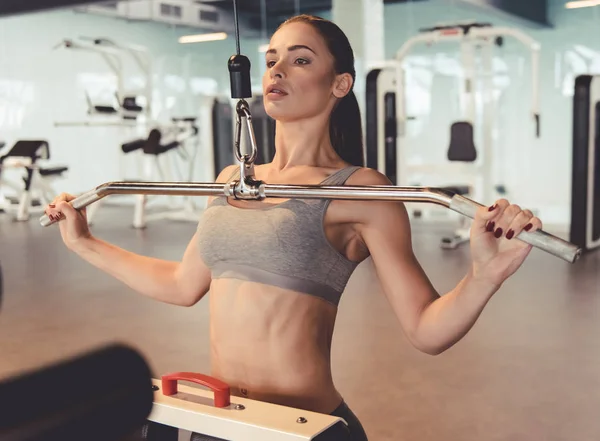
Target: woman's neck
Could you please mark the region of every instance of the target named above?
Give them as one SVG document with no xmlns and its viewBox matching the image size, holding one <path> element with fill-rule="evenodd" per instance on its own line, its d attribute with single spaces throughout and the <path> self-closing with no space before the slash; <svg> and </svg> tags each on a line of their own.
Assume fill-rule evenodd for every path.
<svg viewBox="0 0 600 441">
<path fill-rule="evenodd" d="M 327 167 L 334 167 L 339 164 L 341 160 L 331 145 L 328 122 L 320 118 L 315 120 L 306 120 L 287 122 L 278 121 L 276 125 L 275 144 L 275 154 L 270 166 L 275 170 L 281 171 L 298 166 Z"/>
</svg>

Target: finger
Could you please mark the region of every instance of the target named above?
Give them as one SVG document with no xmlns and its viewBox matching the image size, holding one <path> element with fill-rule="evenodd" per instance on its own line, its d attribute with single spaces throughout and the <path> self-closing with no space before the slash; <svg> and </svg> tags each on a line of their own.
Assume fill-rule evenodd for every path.
<svg viewBox="0 0 600 441">
<path fill-rule="evenodd" d="M 58 217 L 60 212 L 57 208 L 57 205 L 62 202 L 68 202 L 74 199 L 74 196 L 66 193 L 61 193 L 53 199 L 53 200 L 47 207 L 45 211 L 48 216 L 52 215 L 54 217 Z"/>
<path fill-rule="evenodd" d="M 78 215 L 77 211 L 69 202 L 65 201 L 61 201 L 56 204 L 56 209 L 57 213 L 55 215 L 59 220 L 61 214 L 67 219 L 74 219 Z"/>
<path fill-rule="evenodd" d="M 533 217 L 533 213 L 529 210 L 522 210 L 517 214 L 508 226 L 505 235 L 506 239 L 510 240 L 514 237 L 519 235 L 526 227 L 528 232 L 533 226 L 530 222 Z"/>
<path fill-rule="evenodd" d="M 531 232 L 542 228 L 542 224 L 540 219 L 534 216 L 533 212 L 526 209 L 521 212 L 513 221 L 509 227 L 509 231 L 507 231 L 507 239 L 511 239 L 513 236 L 517 237 L 522 231 Z M 514 234 L 509 234 L 510 230 L 512 230 Z"/>
<path fill-rule="evenodd" d="M 529 222 L 523 229 L 528 232 L 533 232 L 537 230 L 541 230 L 543 227 L 542 221 L 537 217 L 536 218 L 535 216 L 531 218 Z"/>
<path fill-rule="evenodd" d="M 57 214 L 53 214 L 49 215 L 50 220 L 54 222 L 58 222 L 65 219 L 65 217 L 63 213 L 59 212 Z"/>
<path fill-rule="evenodd" d="M 503 210 L 502 214 L 496 219 L 496 223 L 494 231 L 494 237 L 498 238 L 502 237 L 509 229 L 509 227 L 514 220 L 522 211 L 521 207 L 515 204 L 511 204 Z"/>
<path fill-rule="evenodd" d="M 54 201 L 51 202 L 53 203 L 48 204 L 44 211 L 47 216 L 52 220 L 54 221 L 54 215 L 55 217 L 57 213 L 56 210 L 56 205 Z"/>
<path fill-rule="evenodd" d="M 502 215 L 504 211 L 510 204 L 506 199 L 498 199 L 492 206 L 486 207 L 481 207 L 477 210 L 472 227 L 481 231 L 486 231 L 490 232 L 494 230 L 497 219 Z"/>
</svg>

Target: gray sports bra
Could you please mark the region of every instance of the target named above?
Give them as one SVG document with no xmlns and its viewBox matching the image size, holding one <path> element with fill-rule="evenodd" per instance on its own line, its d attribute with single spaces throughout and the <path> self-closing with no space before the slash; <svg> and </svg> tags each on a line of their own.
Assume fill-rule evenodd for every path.
<svg viewBox="0 0 600 441">
<path fill-rule="evenodd" d="M 217 197 L 208 205 L 199 223 L 197 233 L 199 251 L 204 262 L 211 271 L 212 278 L 233 278 L 281 287 L 319 297 L 337 306 L 343 291 L 352 273 L 358 264 L 349 260 L 332 246 L 325 235 L 323 224 L 326 210 L 331 200 L 323 199 L 293 199 L 259 208 L 241 208 L 230 205 L 226 197 Z M 359 167 L 352 166 L 339 170 L 323 181 L 319 185 L 342 185 Z M 239 176 L 239 169 L 227 181 Z"/>
</svg>

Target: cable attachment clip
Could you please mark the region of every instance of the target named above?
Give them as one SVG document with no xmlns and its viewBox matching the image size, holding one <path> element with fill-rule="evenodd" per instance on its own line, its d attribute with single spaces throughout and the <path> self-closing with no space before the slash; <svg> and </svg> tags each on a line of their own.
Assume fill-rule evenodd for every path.
<svg viewBox="0 0 600 441">
<path fill-rule="evenodd" d="M 256 160 L 258 153 L 257 145 L 252 123 L 252 118 L 248 104 L 244 99 L 240 99 L 236 107 L 236 128 L 234 141 L 235 145 L 234 152 L 240 167 L 240 180 L 231 184 L 234 184 L 234 189 L 229 188 L 229 196 L 233 196 L 237 199 L 260 199 L 264 198 L 264 190 L 262 187 L 263 182 L 254 179 L 254 161 Z M 242 119 L 245 121 L 251 149 L 250 154 L 243 154 L 241 150 Z"/>
<path fill-rule="evenodd" d="M 252 98 L 251 83 L 251 74 L 250 76 L 251 64 L 249 58 L 241 54 L 237 54 L 230 57 L 228 61 L 228 68 L 230 75 L 230 80 L 231 98 L 237 99 Z"/>
</svg>

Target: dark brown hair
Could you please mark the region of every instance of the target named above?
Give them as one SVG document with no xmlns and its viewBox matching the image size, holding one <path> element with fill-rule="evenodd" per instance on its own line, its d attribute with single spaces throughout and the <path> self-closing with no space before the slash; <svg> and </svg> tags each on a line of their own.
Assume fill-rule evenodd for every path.
<svg viewBox="0 0 600 441">
<path fill-rule="evenodd" d="M 329 129 L 332 146 L 344 161 L 357 166 L 364 166 L 364 159 L 362 125 L 360 109 L 353 89 L 337 104 L 330 117 L 330 124 Z M 335 74 L 350 73 L 353 80 L 352 89 L 354 86 L 356 75 L 353 50 L 345 33 L 333 22 L 317 16 L 304 14 L 292 17 L 281 24 L 279 28 L 289 23 L 300 22 L 309 24 L 317 30 L 325 42 L 334 59 Z"/>
</svg>

